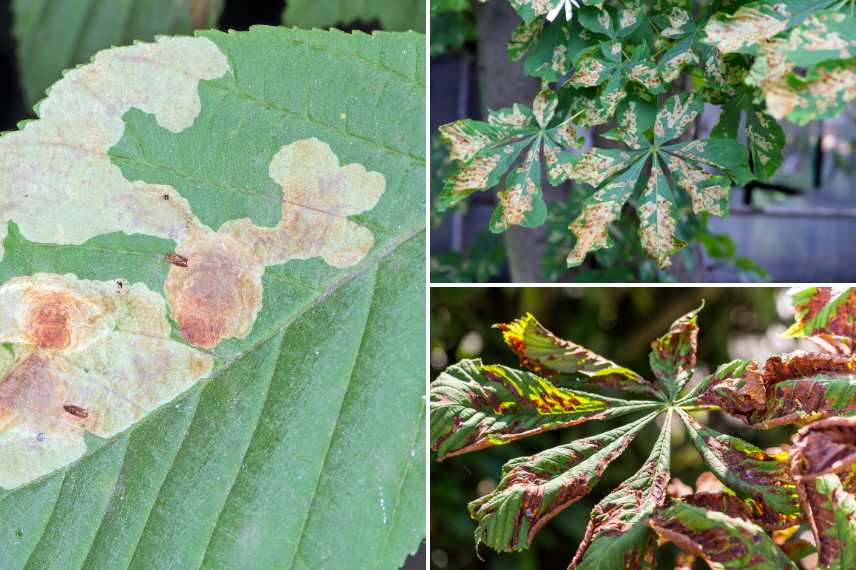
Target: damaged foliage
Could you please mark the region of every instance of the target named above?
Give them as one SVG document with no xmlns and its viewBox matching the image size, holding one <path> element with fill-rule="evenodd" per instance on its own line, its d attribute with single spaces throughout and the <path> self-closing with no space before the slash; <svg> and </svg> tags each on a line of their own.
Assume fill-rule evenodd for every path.
<svg viewBox="0 0 856 570">
<path fill-rule="evenodd" d="M 570 341 L 557 337 L 530 315 L 496 326 L 527 371 L 466 360 L 447 368 L 430 386 L 431 442 L 439 460 L 591 420 L 628 415 L 628 421 L 621 426 L 505 463 L 497 488 L 469 503 L 470 516 L 478 523 L 474 540 L 500 552 L 528 549 L 540 529 L 563 510 L 589 493 L 645 426 L 658 425 L 660 433 L 645 464 L 593 508 L 585 535 L 570 563 L 569 569 L 656 569 L 657 545 L 670 540 L 683 550 L 677 567 L 689 569 L 698 557 L 714 569 L 797 569 L 796 562 L 816 549 L 797 534 L 800 528 L 812 533 L 822 569 L 851 569 L 856 561 L 856 359 L 840 352 L 800 352 L 770 356 L 764 363 L 740 359 L 720 366 L 715 372 L 695 379 L 699 308 L 677 319 L 666 333 L 651 343 L 651 376 L 646 377 Z M 856 316 L 848 302 L 850 292 L 815 288 L 794 293 L 798 321 L 789 335 L 827 334 L 830 326 L 847 339 L 847 331 L 833 323 L 847 323 Z M 693 414 L 701 410 L 720 410 L 756 429 L 792 424 L 803 427 L 793 438 L 793 444 L 765 451 L 736 436 L 715 431 Z M 693 490 L 670 472 L 670 438 L 674 422 L 679 422 L 709 471 L 700 476 Z M 596 394 L 604 388 L 625 390 L 635 395 L 626 401 Z"/>
<path fill-rule="evenodd" d="M 856 96 L 856 13 L 850 0 L 805 0 L 695 3 L 684 0 L 664 2 L 629 0 L 566 2 L 562 0 L 508 0 L 522 20 L 507 43 L 509 60 L 522 60 L 525 73 L 542 80 L 541 99 L 556 99 L 549 125 L 572 133 L 575 127 L 613 126 L 602 138 L 621 140 L 629 149 L 604 148 L 596 136 L 591 150 L 579 156 L 575 137 L 554 136 L 522 106 L 489 114 L 488 125 L 467 119 L 440 127 L 454 160 L 461 164 L 457 173 L 447 179 L 441 209 L 465 199 L 472 192 L 497 186 L 509 170 L 490 228 L 497 233 L 516 225 L 532 228 L 544 224 L 548 213 L 541 197 L 542 178 L 539 143 L 528 154 L 521 151 L 533 141 L 543 141 L 548 183 L 553 186 L 569 181 L 594 187 L 568 227 L 576 242 L 567 257 L 567 267 L 580 266 L 591 252 L 612 246 L 611 226 L 629 205 L 638 219 L 639 239 L 645 252 L 664 269 L 674 254 L 704 234 L 708 214 L 726 216 L 732 183 L 741 186 L 754 179 L 769 180 L 781 164 L 785 139 L 781 119 L 799 124 L 840 114 Z M 706 107 L 719 107 L 720 121 L 710 133 L 700 132 L 696 119 Z M 654 115 L 680 111 L 687 118 L 658 133 Z M 493 132 L 487 125 L 497 128 L 506 116 L 516 117 L 513 131 Z M 609 258 L 598 256 L 598 262 L 610 264 Z"/>
</svg>

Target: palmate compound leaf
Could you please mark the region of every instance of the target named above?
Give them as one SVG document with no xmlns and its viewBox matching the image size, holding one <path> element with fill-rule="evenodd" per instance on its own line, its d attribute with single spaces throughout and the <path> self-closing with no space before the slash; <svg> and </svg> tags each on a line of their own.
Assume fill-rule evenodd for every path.
<svg viewBox="0 0 856 570">
<path fill-rule="evenodd" d="M 766 529 L 778 529 L 792 526 L 798 522 L 800 508 L 795 486 L 789 474 L 786 454 L 770 454 L 739 438 L 721 433 L 701 425 L 680 409 L 679 414 L 687 430 L 689 437 L 701 455 L 708 468 L 730 489 L 747 501 L 752 520 Z"/>
<path fill-rule="evenodd" d="M 796 481 L 804 512 L 813 532 L 818 549 L 820 563 L 824 568 L 840 570 L 856 567 L 856 419 L 835 417 L 812 423 L 800 430 L 793 438 L 794 444 L 790 451 L 792 475 Z"/>
<path fill-rule="evenodd" d="M 571 443 L 545 450 L 529 457 L 513 459 L 504 465 L 500 482 L 495 490 L 469 504 L 470 516 L 479 523 L 475 532 L 476 544 L 483 543 L 498 551 L 520 550 L 529 547 L 540 528 L 566 508 L 589 493 L 599 481 L 606 468 L 622 454 L 640 430 L 660 413 L 655 412 L 635 421 L 596 436 L 575 440 Z"/>
<path fill-rule="evenodd" d="M 446 180 L 438 202 L 441 212 L 476 192 L 489 189 L 497 185 L 522 154 L 526 154 L 522 163 L 506 176 L 505 185 L 506 189 L 498 194 L 498 204 L 491 218 L 490 227 L 492 232 L 499 233 L 512 226 L 537 227 L 545 222 L 547 211 L 541 191 L 542 168 L 541 163 L 542 146 L 548 179 L 554 186 L 567 179 L 571 156 L 566 149 L 579 146 L 581 142 L 570 119 L 564 120 L 557 114 L 558 96 L 551 89 L 545 89 L 536 96 L 531 109 L 515 104 L 513 108 L 490 112 L 488 123 L 467 119 L 444 125 L 440 129 L 444 142 L 450 145 L 450 160 L 461 162 L 461 166 L 454 176 Z"/>
<path fill-rule="evenodd" d="M 424 38 L 416 34 L 346 34 L 259 27 L 240 33 L 205 32 L 196 38 L 172 38 L 101 52 L 92 63 L 67 73 L 38 107 L 39 118 L 0 138 L 1 317 L 3 473 L 37 479 L 0 494 L 0 568 L 240 568 L 309 568 L 398 567 L 424 536 L 423 401 L 424 353 L 421 302 L 424 295 Z M 56 455 L 59 430 L 71 440 L 85 428 L 83 457 L 36 478 Z M 168 375 L 179 362 L 162 347 L 208 362 L 210 374 Z M 161 384 L 180 377 L 176 399 Z M 109 408 L 123 423 L 102 412 L 108 395 L 118 403 Z M 328 85 L 344 83 L 348 97 Z"/>
<path fill-rule="evenodd" d="M 856 340 L 856 290 L 850 287 L 810 287 L 803 289 L 797 289 L 791 292 L 792 300 L 796 313 L 795 318 L 796 322 L 783 335 L 790 338 L 809 338 L 831 351 L 846 354 L 852 354 Z"/>
<path fill-rule="evenodd" d="M 856 415 L 856 357 L 799 352 L 769 358 L 760 369 L 755 361 L 736 361 L 723 366 L 714 374 L 701 381 L 691 394 L 693 401 L 703 405 L 715 405 L 753 428 L 764 429 L 794 423 L 805 423 L 827 417 Z"/>
<path fill-rule="evenodd" d="M 626 480 L 594 507 L 583 540 L 569 566 L 569 570 L 652 570 L 656 568 L 655 557 L 656 542 L 653 534 L 647 525 L 649 517 L 667 499 L 666 488 L 670 478 L 670 444 L 672 413 L 667 413 L 661 432 L 647 460 L 635 474 Z"/>
<path fill-rule="evenodd" d="M 659 29 L 659 36 L 673 43 L 658 59 L 658 68 L 663 81 L 667 84 L 671 83 L 680 76 L 681 71 L 688 66 L 698 65 L 706 87 L 716 88 L 722 86 L 726 79 L 721 53 L 716 47 L 705 43 L 705 35 L 702 21 L 696 21 L 692 3 L 688 1 L 670 2 L 670 6 L 654 17 L 655 24 Z"/>
<path fill-rule="evenodd" d="M 520 358 L 521 365 L 543 376 L 560 376 L 555 380 L 561 383 L 565 377 L 585 385 L 610 387 L 633 392 L 639 392 L 658 395 L 656 387 L 637 373 L 619 365 L 573 342 L 559 338 L 547 329 L 530 313 L 509 323 L 494 324 L 502 332 L 503 340 Z"/>
<path fill-rule="evenodd" d="M 27 101 L 31 105 L 45 96 L 45 91 L 51 84 L 60 79 L 63 70 L 86 62 L 99 50 L 121 45 L 128 45 L 136 41 L 152 41 L 156 35 L 190 33 L 193 29 L 214 27 L 223 8 L 224 0 L 123 0 L 119 2 L 101 2 L 97 0 L 60 1 L 42 0 L 14 0 L 11 7 L 14 17 L 13 34 L 17 44 L 16 54 L 21 82 Z"/>
<path fill-rule="evenodd" d="M 587 30 L 582 28 L 577 20 L 566 21 L 562 18 L 549 24 L 545 19 L 537 19 L 530 22 L 521 22 L 514 30 L 507 46 L 508 60 L 515 61 L 523 59 L 524 72 L 528 75 L 541 78 L 546 81 L 557 81 L 568 73 L 582 51 L 596 43 L 595 36 Z"/>
<path fill-rule="evenodd" d="M 431 383 L 430 393 L 431 441 L 439 460 L 496 445 L 500 445 L 547 431 L 579 424 L 591 420 L 613 418 L 635 412 L 648 410 L 655 406 L 656 402 L 623 400 L 560 387 L 539 375 L 498 365 L 485 365 L 479 360 L 463 360 L 447 369 Z"/>
<path fill-rule="evenodd" d="M 677 546 L 706 561 L 712 570 L 797 570 L 797 566 L 787 556 L 760 527 L 747 520 L 683 501 L 675 501 L 658 511 L 649 523 L 662 540 L 674 542 Z"/>
<path fill-rule="evenodd" d="M 594 187 L 596 191 L 584 204 L 582 212 L 568 228 L 576 235 L 577 243 L 566 259 L 569 267 L 581 264 L 589 252 L 610 246 L 609 225 L 620 217 L 624 204 L 634 199 L 640 221 L 639 236 L 644 249 L 662 268 L 670 265 L 670 256 L 686 244 L 674 235 L 680 215 L 677 197 L 672 190 L 678 188 L 688 193 L 694 214 L 705 212 L 720 216 L 726 215 L 731 183 L 729 178 L 742 185 L 752 179 L 746 149 L 734 140 L 714 138 L 667 144 L 683 133 L 703 109 L 703 101 L 696 93 L 683 93 L 669 98 L 659 109 L 653 123 L 654 141 L 643 133 L 651 126 L 640 112 L 640 105 L 631 100 L 619 113 L 617 134 L 630 149 L 624 150 L 592 148 L 575 162 L 569 177 Z M 705 165 L 726 172 L 728 177 L 714 175 L 703 169 Z M 651 169 L 647 180 L 641 176 L 646 167 Z"/>
</svg>

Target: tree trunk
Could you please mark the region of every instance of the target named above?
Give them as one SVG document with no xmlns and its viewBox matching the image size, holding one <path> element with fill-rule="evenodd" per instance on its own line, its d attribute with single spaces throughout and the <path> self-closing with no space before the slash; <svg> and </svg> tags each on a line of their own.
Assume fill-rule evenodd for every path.
<svg viewBox="0 0 856 570">
<path fill-rule="evenodd" d="M 506 46 L 514 29 L 521 21 L 506 0 L 493 0 L 479 7 L 477 22 L 478 56 L 478 69 L 482 111 L 485 117 L 487 109 L 500 109 L 518 103 L 529 105 L 540 89 L 540 80 L 524 75 L 522 62 L 509 62 L 506 53 Z M 544 246 L 544 228 L 526 229 L 514 227 L 504 232 L 504 240 L 512 282 L 531 282 L 540 281 Z M 502 185 L 496 190 L 503 190 Z"/>
</svg>

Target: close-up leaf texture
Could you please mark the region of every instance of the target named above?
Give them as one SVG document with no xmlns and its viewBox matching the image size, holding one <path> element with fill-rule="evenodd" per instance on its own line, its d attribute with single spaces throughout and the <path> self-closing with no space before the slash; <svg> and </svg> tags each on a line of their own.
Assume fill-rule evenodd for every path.
<svg viewBox="0 0 856 570">
<path fill-rule="evenodd" d="M 0 492 L 0 568 L 398 568 L 423 540 L 425 514 L 424 287 L 425 37 L 415 33 L 313 31 L 257 26 L 246 32 L 198 31 L 195 38 L 158 38 L 157 43 L 101 51 L 91 62 L 66 73 L 36 108 L 39 118 L 0 138 L 0 326 L 0 366 L 7 389 L 0 391 L 0 441 L 6 473 L 13 469 L 25 480 Z M 171 352 L 148 350 L 156 326 L 159 346 L 185 351 L 201 362 L 168 394 L 156 386 L 170 368 Z M 79 453 L 51 456 L 64 429 L 83 434 Z M 35 99 L 47 74 L 24 82 Z M 19 36 L 25 38 L 27 21 L 20 21 Z"/>
</svg>

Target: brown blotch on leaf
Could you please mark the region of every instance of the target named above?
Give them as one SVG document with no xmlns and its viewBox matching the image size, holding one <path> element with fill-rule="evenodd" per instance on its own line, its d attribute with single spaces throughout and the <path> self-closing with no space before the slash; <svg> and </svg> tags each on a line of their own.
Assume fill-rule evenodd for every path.
<svg viewBox="0 0 856 570">
<path fill-rule="evenodd" d="M 32 343 L 38 347 L 53 350 L 61 350 L 69 346 L 71 339 L 71 331 L 69 326 L 70 314 L 77 302 L 73 296 L 63 292 L 48 292 L 33 296 L 27 319 L 28 336 Z"/>
<path fill-rule="evenodd" d="M 220 234 L 204 233 L 183 242 L 180 256 L 188 261 L 186 266 L 174 265 L 169 272 L 165 286 L 166 295 L 182 336 L 195 347 L 212 348 L 225 338 L 234 337 L 242 338 L 248 335 L 260 307 L 262 295 L 261 277 L 265 267 L 258 262 L 248 247 L 231 236 Z"/>
</svg>

